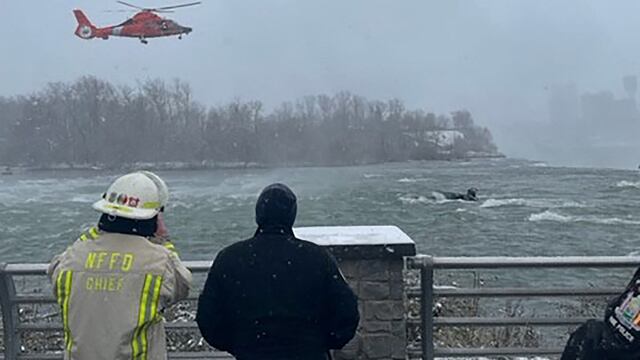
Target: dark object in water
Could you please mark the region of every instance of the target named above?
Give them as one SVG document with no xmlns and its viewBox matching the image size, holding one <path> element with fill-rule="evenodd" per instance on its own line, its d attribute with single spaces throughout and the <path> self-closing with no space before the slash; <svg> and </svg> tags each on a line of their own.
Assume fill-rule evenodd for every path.
<svg viewBox="0 0 640 360">
<path fill-rule="evenodd" d="M 13 173 L 10 168 L 10 167 L 7 166 L 4 171 L 3 170 L 0 174 L 3 175 L 12 175 Z"/>
<path fill-rule="evenodd" d="M 466 194 L 457 193 L 451 192 L 445 192 L 439 191 L 446 199 L 451 200 L 475 201 L 478 201 L 477 194 L 478 189 L 476 188 L 472 188 L 468 189 Z"/>
</svg>

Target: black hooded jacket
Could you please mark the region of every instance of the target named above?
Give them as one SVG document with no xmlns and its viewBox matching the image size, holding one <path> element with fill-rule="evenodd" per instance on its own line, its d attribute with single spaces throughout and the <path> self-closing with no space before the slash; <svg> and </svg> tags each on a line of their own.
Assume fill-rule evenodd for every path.
<svg viewBox="0 0 640 360">
<path fill-rule="evenodd" d="M 638 309 L 633 304 L 627 309 L 630 313 L 622 315 L 630 317 L 625 321 L 616 314 L 616 307 L 621 306 L 630 294 L 637 298 L 640 288 L 640 269 L 637 269 L 633 277 L 623 292 L 609 303 L 606 309 L 604 319 L 600 320 L 590 320 L 576 329 L 571 335 L 564 349 L 561 360 L 635 360 L 640 359 L 640 331 L 635 330 L 627 321 L 638 317 Z M 628 339 L 622 334 L 626 334 L 631 337 Z"/>
<path fill-rule="evenodd" d="M 327 350 L 342 348 L 354 336 L 359 320 L 356 297 L 342 276 L 334 259 L 326 250 L 312 243 L 295 238 L 292 229 L 296 213 L 296 196 L 284 185 L 276 184 L 268 187 L 261 194 L 256 207 L 256 219 L 258 229 L 252 238 L 234 244 L 222 250 L 216 257 L 199 300 L 196 320 L 203 336 L 210 345 L 233 354 L 238 360 L 269 359 L 304 359 L 309 360 L 326 359 Z"/>
</svg>

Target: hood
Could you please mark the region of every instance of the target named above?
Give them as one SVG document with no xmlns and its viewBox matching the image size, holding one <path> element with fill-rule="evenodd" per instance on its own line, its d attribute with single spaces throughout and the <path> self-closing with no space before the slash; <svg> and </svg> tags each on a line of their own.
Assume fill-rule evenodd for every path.
<svg viewBox="0 0 640 360">
<path fill-rule="evenodd" d="M 137 220 L 114 216 L 106 214 L 101 215 L 98 225 L 98 229 L 108 232 L 141 236 L 146 237 L 154 236 L 157 230 L 157 216 L 147 220 Z"/>
<path fill-rule="evenodd" d="M 261 193 L 256 204 L 256 222 L 259 228 L 264 230 L 269 229 L 278 229 L 290 232 L 294 224 L 297 212 L 297 200 L 295 195 L 290 188 L 283 184 L 276 183 L 266 187 Z"/>
</svg>

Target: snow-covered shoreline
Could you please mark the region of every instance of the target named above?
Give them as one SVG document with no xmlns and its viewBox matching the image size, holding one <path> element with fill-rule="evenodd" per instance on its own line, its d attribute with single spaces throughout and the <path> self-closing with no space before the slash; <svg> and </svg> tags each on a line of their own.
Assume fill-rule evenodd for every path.
<svg viewBox="0 0 640 360">
<path fill-rule="evenodd" d="M 0 167 L 5 168 L 9 168 L 13 173 L 31 171 L 94 171 L 146 169 L 160 171 L 181 170 L 203 170 L 226 169 L 254 169 L 312 167 L 333 167 L 352 166 L 373 165 L 393 162 L 394 161 L 370 162 L 365 162 L 353 164 L 309 163 L 267 163 L 245 162 L 218 162 L 206 161 L 184 162 L 180 161 L 172 162 L 139 162 L 125 163 L 116 165 L 112 164 L 74 164 L 62 163 L 46 165 L 33 165 L 35 166 L 21 165 L 15 166 L 5 165 Z M 486 159 L 502 159 L 507 157 L 502 154 L 475 154 L 463 157 L 436 159 L 426 159 L 418 161 L 466 161 Z"/>
</svg>

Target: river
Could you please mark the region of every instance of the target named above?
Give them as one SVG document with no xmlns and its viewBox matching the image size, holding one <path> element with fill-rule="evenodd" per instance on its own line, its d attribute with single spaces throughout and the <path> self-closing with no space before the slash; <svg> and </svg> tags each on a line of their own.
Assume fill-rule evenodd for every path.
<svg viewBox="0 0 640 360">
<path fill-rule="evenodd" d="M 172 197 L 165 217 L 171 233 L 184 259 L 195 260 L 211 259 L 223 246 L 252 235 L 254 230 L 253 207 L 260 190 L 271 182 L 283 182 L 291 186 L 300 199 L 297 226 L 396 224 L 415 240 L 419 252 L 437 255 L 626 255 L 640 249 L 640 172 L 631 170 L 550 167 L 542 163 L 509 159 L 452 162 L 410 162 L 351 167 L 327 167 L 184 171 L 159 172 L 169 185 Z M 0 234 L 3 245 L 0 251 L 0 262 L 45 262 L 72 242 L 83 229 L 95 223 L 99 215 L 90 206 L 118 174 L 112 172 L 68 171 L 31 171 L 0 177 Z M 479 188 L 479 202 L 437 200 L 432 198 L 435 190 L 463 192 L 471 186 Z"/>
</svg>

